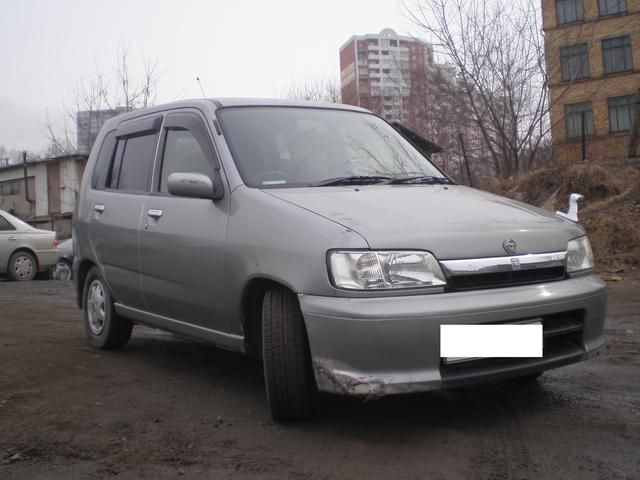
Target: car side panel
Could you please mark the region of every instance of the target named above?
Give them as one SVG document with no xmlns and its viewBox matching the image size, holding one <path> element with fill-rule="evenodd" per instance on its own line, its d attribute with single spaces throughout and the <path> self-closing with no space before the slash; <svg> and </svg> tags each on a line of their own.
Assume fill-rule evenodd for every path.
<svg viewBox="0 0 640 480">
<path fill-rule="evenodd" d="M 6 273 L 7 269 L 8 262 L 11 254 L 15 249 L 17 242 L 18 233 L 15 231 L 0 231 L 0 273 Z M 12 240 L 13 237 L 17 240 Z"/>
<path fill-rule="evenodd" d="M 230 213 L 227 248 L 227 276 L 229 296 L 225 304 L 227 314 L 232 320 L 232 333 L 241 333 L 241 308 L 244 289 L 251 280 L 256 278 L 273 280 L 289 288 L 297 294 L 314 294 L 332 296 L 336 294 L 328 278 L 326 251 L 335 248 L 368 248 L 366 241 L 357 233 L 335 222 L 279 199 L 258 189 L 239 187 L 231 195 Z"/>
<path fill-rule="evenodd" d="M 140 288 L 138 247 L 140 219 L 145 197 L 141 195 L 116 192 L 94 190 L 85 199 L 93 206 L 104 206 L 104 211 L 100 213 L 94 210 L 89 221 L 89 235 L 91 247 L 115 298 L 121 303 L 134 308 L 142 308 L 144 304 Z"/>
<path fill-rule="evenodd" d="M 21 232 L 19 243 L 21 248 L 27 248 L 33 251 L 37 258 L 39 269 L 46 269 L 55 264 L 57 260 L 58 256 L 57 250 L 54 245 L 55 233 L 46 231 L 36 231 L 32 232 Z"/>
<path fill-rule="evenodd" d="M 159 195 L 146 197 L 143 213 L 143 227 L 140 233 L 140 282 L 146 304 L 146 310 L 152 313 L 223 332 L 229 331 L 229 319 L 221 310 L 229 294 L 226 279 L 226 242 L 229 195 L 216 202 L 206 199 L 196 199 Z M 149 210 L 162 210 L 162 216 L 156 219 L 147 215 Z"/>
</svg>

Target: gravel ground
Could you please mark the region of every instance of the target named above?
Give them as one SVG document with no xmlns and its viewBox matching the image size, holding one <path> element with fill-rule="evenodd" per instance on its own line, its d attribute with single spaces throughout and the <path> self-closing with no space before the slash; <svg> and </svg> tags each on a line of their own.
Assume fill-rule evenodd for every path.
<svg viewBox="0 0 640 480">
<path fill-rule="evenodd" d="M 442 392 L 387 398 L 366 403 L 338 397 L 325 397 L 321 416 L 309 422 L 285 425 L 274 424 L 268 416 L 260 365 L 242 356 L 138 326 L 128 347 L 120 352 L 93 351 L 87 343 L 69 282 L 45 282 L 23 284 L 0 282 L 0 479 L 145 478 L 253 478 L 302 479 L 364 478 L 407 479 L 640 479 L 640 281 L 628 281 L 610 284 L 610 312 L 607 328 L 608 346 L 597 359 L 546 373 L 537 384 L 525 387 L 502 383 Z"/>
</svg>

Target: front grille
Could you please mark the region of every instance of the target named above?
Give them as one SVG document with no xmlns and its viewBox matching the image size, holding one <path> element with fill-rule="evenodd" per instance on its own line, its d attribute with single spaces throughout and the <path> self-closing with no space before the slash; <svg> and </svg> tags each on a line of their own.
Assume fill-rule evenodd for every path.
<svg viewBox="0 0 640 480">
<path fill-rule="evenodd" d="M 562 280 L 565 278 L 565 271 L 564 267 L 560 266 L 559 267 L 541 268 L 526 270 L 459 275 L 450 276 L 448 279 L 448 291 L 459 291 L 490 288 L 497 288 L 511 286 L 523 285 Z"/>
<path fill-rule="evenodd" d="M 543 328 L 543 358 L 490 358 L 450 364 L 441 361 L 440 370 L 443 382 L 446 387 L 452 387 L 485 381 L 497 380 L 513 376 L 524 375 L 575 362 L 581 359 L 585 353 L 582 340 L 584 327 L 584 311 L 578 310 L 544 316 L 536 318 L 522 319 L 498 323 L 524 323 L 541 321 Z"/>
</svg>

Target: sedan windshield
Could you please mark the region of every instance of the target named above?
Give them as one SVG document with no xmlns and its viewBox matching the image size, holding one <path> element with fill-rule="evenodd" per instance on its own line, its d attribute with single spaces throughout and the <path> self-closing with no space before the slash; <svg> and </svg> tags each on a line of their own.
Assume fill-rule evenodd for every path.
<svg viewBox="0 0 640 480">
<path fill-rule="evenodd" d="M 333 109 L 294 107 L 231 107 L 220 110 L 218 115 L 236 163 L 245 184 L 255 188 L 317 187 L 333 185 L 391 183 L 400 178 L 415 177 L 427 177 L 446 181 L 446 177 L 407 141 L 383 120 L 371 114 Z"/>
</svg>

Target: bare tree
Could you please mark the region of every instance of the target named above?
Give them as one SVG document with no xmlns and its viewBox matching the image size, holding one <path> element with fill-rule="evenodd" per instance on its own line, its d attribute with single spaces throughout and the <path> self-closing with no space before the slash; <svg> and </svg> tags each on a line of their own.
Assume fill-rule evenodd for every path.
<svg viewBox="0 0 640 480">
<path fill-rule="evenodd" d="M 509 2 L 500 0 L 416 0 L 410 4 L 405 4 L 406 14 L 426 38 L 434 41 L 448 61 L 454 66 L 459 79 L 460 90 L 481 133 L 497 177 L 508 177 L 533 167 L 541 142 L 548 136 L 550 127 L 548 119 L 549 102 L 543 40 L 538 9 L 533 0 L 522 2 Z"/>
<path fill-rule="evenodd" d="M 332 78 L 317 78 L 315 79 L 308 79 L 297 82 L 292 82 L 286 91 L 284 92 L 283 97 L 292 100 L 304 100 L 320 102 L 341 103 L 342 101 L 341 89 L 338 81 Z"/>
<path fill-rule="evenodd" d="M 90 82 L 77 82 L 70 94 L 70 101 L 63 103 L 63 117 L 60 125 L 52 122 L 47 111 L 44 125 L 49 144 L 46 153 L 51 156 L 75 153 L 89 153 L 102 123 L 113 116 L 129 111 L 150 106 L 155 102 L 158 82 L 160 76 L 157 59 L 151 62 L 143 57 L 141 70 L 134 74 L 127 47 L 122 46 L 118 49 L 116 65 L 111 76 L 106 76 L 98 69 Z"/>
<path fill-rule="evenodd" d="M 0 145 L 0 168 L 12 165 L 21 164 L 23 161 L 23 151 L 16 149 L 7 149 L 4 145 Z M 31 151 L 27 151 L 27 161 L 34 161 L 41 157 L 36 153 Z"/>
</svg>

